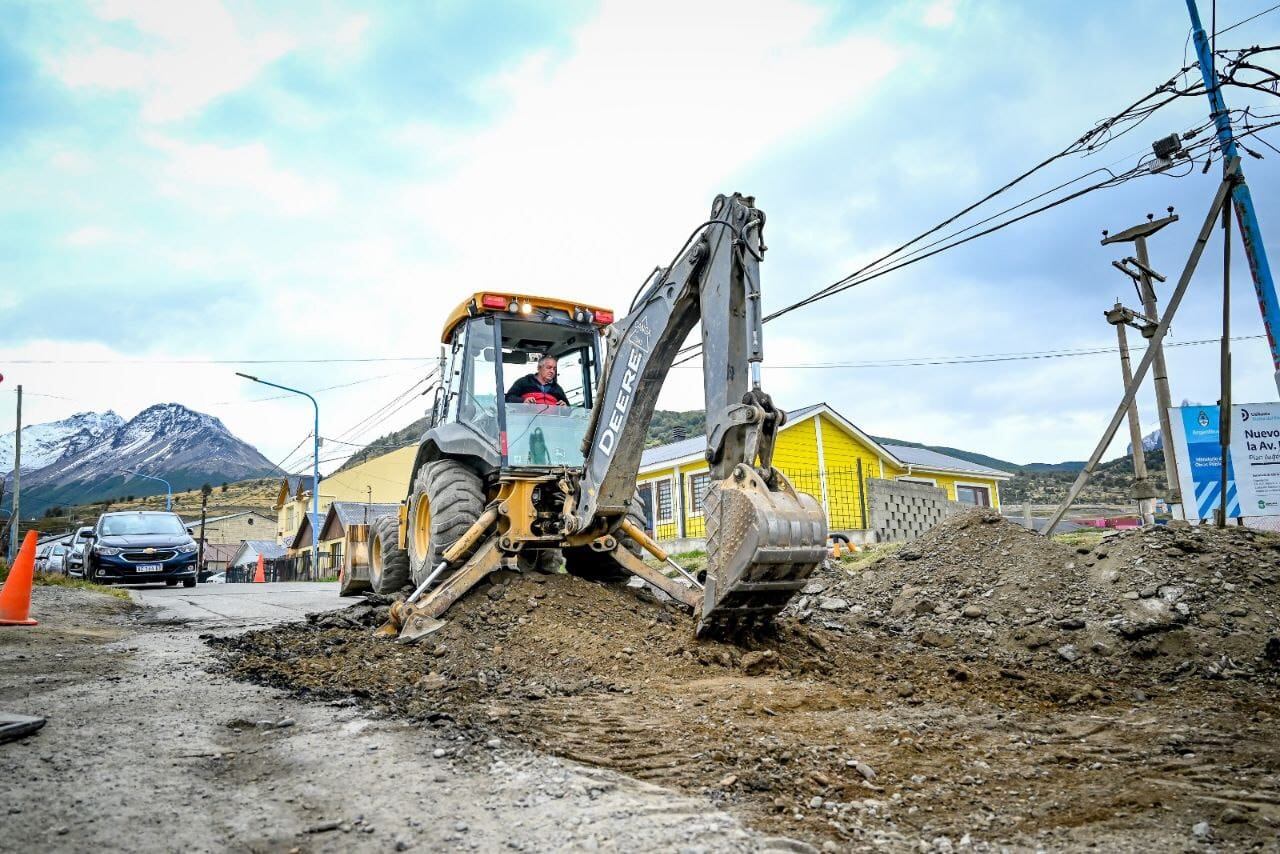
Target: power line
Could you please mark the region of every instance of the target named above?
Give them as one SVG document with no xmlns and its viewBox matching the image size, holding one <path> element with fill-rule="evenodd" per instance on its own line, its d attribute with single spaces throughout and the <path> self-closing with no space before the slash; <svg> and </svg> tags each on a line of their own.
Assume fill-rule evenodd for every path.
<svg viewBox="0 0 1280 854">
<path fill-rule="evenodd" d="M 331 364 L 422 361 L 431 362 L 435 358 L 426 356 L 414 357 L 404 356 L 399 357 L 329 358 L 303 359 L 5 359 L 5 363 L 38 365 L 45 364 L 87 365 L 129 365 L 133 364 L 150 366 L 159 364 L 176 365 L 253 365 L 276 364 Z"/>
<path fill-rule="evenodd" d="M 1269 13 L 1280 9 L 1280 3 L 1269 8 L 1259 12 L 1247 18 L 1241 20 L 1221 30 L 1215 30 L 1214 35 L 1220 35 L 1238 27 L 1255 19 Z"/>
<path fill-rule="evenodd" d="M 1154 155 L 1147 155 L 1128 171 L 1117 175 L 1106 170 L 1111 177 L 1091 185 L 963 238 L 958 236 L 979 224 L 971 225 L 912 252 L 895 262 L 888 261 L 896 252 L 937 230 L 931 229 L 850 275 L 766 316 L 763 321 L 768 322 L 795 310 L 880 277 L 884 275 L 992 233 L 1092 192 L 1120 185 L 1136 178 L 1166 172 L 1167 166 L 1154 159 Z M 1184 148 L 1191 169 L 1175 177 L 1180 177 L 1194 170 L 1194 159 L 1202 152 L 1207 153 L 1205 169 L 1213 162 L 1213 149 L 1217 146 L 1216 138 L 1206 137 Z M 673 366 L 678 366 L 687 362 L 701 350 L 701 344 L 695 344 L 681 349 Z M 1238 140 L 1255 135 L 1263 130 L 1277 126 L 1280 121 L 1251 127 L 1236 136 Z M 1183 138 L 1193 138 L 1210 123 L 1205 123 L 1186 132 Z M 1232 111 L 1247 119 L 1250 114 L 1247 109 Z M 1029 199 L 1006 210 L 1011 211 L 1029 203 Z M 1270 114 L 1253 118 L 1274 118 L 1276 114 Z M 929 251 L 923 251 L 932 246 L 939 247 Z M 1043 197 L 1041 193 L 1031 199 Z"/>
<path fill-rule="evenodd" d="M 338 389 L 351 387 L 383 379 L 402 375 L 417 371 L 399 371 L 360 379 L 349 382 L 323 387 L 313 390 L 314 394 Z M 278 394 L 242 400 L 220 401 L 208 405 L 215 406 L 234 405 L 252 403 L 265 402 L 297 397 L 291 394 Z"/>
<path fill-rule="evenodd" d="M 1096 347 L 1041 351 L 963 355 L 944 357 L 906 357 L 898 359 L 872 360 L 849 362 L 826 362 L 768 365 L 769 370 L 838 369 L 884 368 L 976 364 L 1078 357 L 1118 353 L 1118 347 L 1104 345 Z M 1220 344 L 1220 338 L 1203 339 L 1164 343 L 1164 348 Z M 1232 341 L 1244 341 L 1262 339 L 1264 334 L 1234 337 Z M 701 366 L 691 365 L 690 369 L 697 369 Z"/>
<path fill-rule="evenodd" d="M 413 394 L 419 386 L 429 382 L 439 370 L 434 368 L 430 373 L 413 384 L 407 389 L 393 397 L 391 401 L 379 407 L 346 429 L 338 433 L 338 437 L 345 438 L 353 438 L 357 434 L 364 431 L 366 425 L 383 415 L 387 411 L 403 401 L 412 400 Z"/>
</svg>

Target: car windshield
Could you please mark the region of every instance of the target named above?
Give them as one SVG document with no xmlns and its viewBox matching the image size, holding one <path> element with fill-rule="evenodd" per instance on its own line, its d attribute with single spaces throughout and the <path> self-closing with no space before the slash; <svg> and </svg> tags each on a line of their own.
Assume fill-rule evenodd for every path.
<svg viewBox="0 0 1280 854">
<path fill-rule="evenodd" d="M 164 514 L 130 514 L 132 515 L 113 516 L 103 519 L 101 536 L 140 535 L 176 535 L 185 533 L 185 527 L 176 516 Z"/>
</svg>

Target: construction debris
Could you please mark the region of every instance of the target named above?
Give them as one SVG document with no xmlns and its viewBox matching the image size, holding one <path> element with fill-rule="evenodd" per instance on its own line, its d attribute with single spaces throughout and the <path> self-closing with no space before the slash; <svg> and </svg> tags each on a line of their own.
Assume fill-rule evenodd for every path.
<svg viewBox="0 0 1280 854">
<path fill-rule="evenodd" d="M 944 647 L 1007 667 L 1168 681 L 1187 676 L 1276 680 L 1277 670 L 1266 649 L 1280 647 L 1277 613 L 1280 609 L 1280 537 L 1239 527 L 1218 528 L 1180 523 L 1136 529 L 1107 536 L 1095 547 L 1070 547 L 1032 533 L 987 509 L 960 514 L 894 554 L 852 573 L 830 564 L 817 574 L 791 609 L 801 621 L 845 633 L 871 632 L 900 640 L 900 646 Z M 827 604 L 833 601 L 857 603 L 833 615 Z"/>
</svg>

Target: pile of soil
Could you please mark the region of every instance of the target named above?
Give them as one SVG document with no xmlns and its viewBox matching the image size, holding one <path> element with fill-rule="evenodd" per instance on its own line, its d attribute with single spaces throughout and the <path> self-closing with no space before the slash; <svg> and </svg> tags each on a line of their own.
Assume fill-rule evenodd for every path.
<svg viewBox="0 0 1280 854">
<path fill-rule="evenodd" d="M 641 589 L 592 583 L 568 576 L 499 573 L 452 608 L 445 628 L 412 646 L 373 636 L 389 604 L 378 597 L 345 612 L 318 615 L 311 621 L 214 641 L 231 674 L 326 701 L 351 696 L 387 713 L 454 729 L 478 744 L 494 736 L 712 799 L 767 832 L 835 844 L 916 848 L 921 839 L 941 850 L 964 841 L 1039 846 L 1067 841 L 1116 840 L 1119 831 L 1145 843 L 1171 832 L 1180 840 L 1204 814 L 1200 762 L 1176 758 L 1192 750 L 1232 770 L 1233 788 L 1257 787 L 1276 804 L 1280 748 L 1270 737 L 1276 699 L 1246 683 L 1197 683 L 1194 690 L 1144 697 L 1144 714 L 1134 719 L 1130 686 L 1072 672 L 1027 675 L 998 663 L 843 623 L 831 629 L 812 618 L 784 617 L 772 632 L 734 644 L 694 638 L 691 615 Z M 1219 832 L 1242 841 L 1260 838 L 1280 823 L 1267 809 Z M 1203 686 L 1238 686 L 1242 694 L 1212 697 Z M 1166 789 L 1161 778 L 1175 779 L 1180 788 Z M 1171 815 L 1187 826 L 1172 831 Z"/>
<path fill-rule="evenodd" d="M 1114 534 L 1095 547 L 1071 548 L 1029 531 L 988 510 L 973 510 L 957 515 L 899 551 L 852 573 L 830 564 L 817 573 L 791 608 L 799 620 L 838 631 L 872 632 L 904 640 L 905 645 L 947 650 L 1013 667 L 1155 682 L 1184 676 L 1276 680 L 1280 661 L 1280 537 L 1239 527 L 1218 528 L 1175 523 Z"/>
</svg>

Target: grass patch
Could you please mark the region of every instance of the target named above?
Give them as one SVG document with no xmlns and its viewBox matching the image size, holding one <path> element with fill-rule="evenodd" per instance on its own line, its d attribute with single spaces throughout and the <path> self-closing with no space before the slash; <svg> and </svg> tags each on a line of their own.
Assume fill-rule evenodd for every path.
<svg viewBox="0 0 1280 854">
<path fill-rule="evenodd" d="M 1052 536 L 1053 541 L 1071 547 L 1086 547 L 1090 549 L 1094 548 L 1114 532 L 1104 529 L 1083 529 L 1074 531 L 1056 534 Z"/>
<path fill-rule="evenodd" d="M 867 568 L 872 564 L 894 553 L 902 547 L 903 543 L 876 543 L 861 547 L 859 551 L 843 555 L 835 560 L 836 565 L 842 569 L 851 572 L 856 572 Z"/>
<path fill-rule="evenodd" d="M 130 603 L 133 599 L 125 588 L 103 585 L 81 579 L 58 574 L 36 573 L 34 577 L 35 585 L 71 588 L 98 593 L 116 598 Z"/>
</svg>

